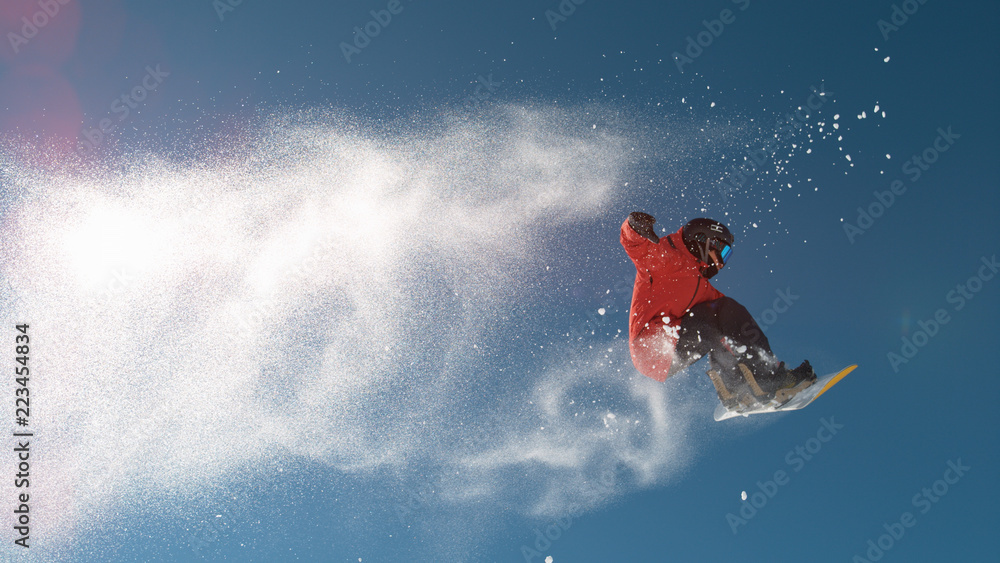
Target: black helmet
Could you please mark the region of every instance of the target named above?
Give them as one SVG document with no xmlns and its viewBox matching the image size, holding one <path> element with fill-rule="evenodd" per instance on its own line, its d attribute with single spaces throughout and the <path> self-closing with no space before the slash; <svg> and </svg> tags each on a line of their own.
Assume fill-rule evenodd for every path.
<svg viewBox="0 0 1000 563">
<path fill-rule="evenodd" d="M 733 236 L 726 226 L 715 220 L 704 218 L 697 218 L 688 222 L 683 228 L 682 237 L 685 245 L 694 257 L 706 264 L 711 264 L 709 252 L 712 248 L 717 250 L 724 264 L 728 259 L 733 243 Z"/>
</svg>

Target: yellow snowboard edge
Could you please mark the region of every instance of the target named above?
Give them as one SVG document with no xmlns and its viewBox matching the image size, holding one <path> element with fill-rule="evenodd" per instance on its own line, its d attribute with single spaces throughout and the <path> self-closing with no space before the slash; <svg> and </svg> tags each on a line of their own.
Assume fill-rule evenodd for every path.
<svg viewBox="0 0 1000 563">
<path fill-rule="evenodd" d="M 847 375 L 859 366 L 855 364 L 842 369 L 836 376 L 834 376 L 831 380 L 827 382 L 823 389 L 811 400 L 815 401 L 817 399 Z"/>
</svg>

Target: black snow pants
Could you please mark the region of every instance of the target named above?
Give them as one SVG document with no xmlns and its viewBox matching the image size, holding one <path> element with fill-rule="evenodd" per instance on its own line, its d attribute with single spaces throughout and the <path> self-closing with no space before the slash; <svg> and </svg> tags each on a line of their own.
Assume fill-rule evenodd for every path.
<svg viewBox="0 0 1000 563">
<path fill-rule="evenodd" d="M 718 299 L 701 303 L 691 308 L 682 320 L 676 350 L 677 358 L 671 367 L 671 372 L 676 373 L 689 366 L 705 355 L 709 355 L 710 369 L 717 371 L 728 389 L 738 389 L 745 381 L 737 365 L 742 362 L 749 367 L 755 378 L 761 385 L 774 379 L 778 364 L 771 351 L 769 343 L 763 332 L 745 307 L 729 297 L 723 297 Z"/>
</svg>

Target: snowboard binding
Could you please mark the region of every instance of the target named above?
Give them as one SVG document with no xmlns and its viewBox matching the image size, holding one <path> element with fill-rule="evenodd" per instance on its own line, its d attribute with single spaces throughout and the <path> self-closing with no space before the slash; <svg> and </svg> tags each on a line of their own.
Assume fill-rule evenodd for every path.
<svg viewBox="0 0 1000 563">
<path fill-rule="evenodd" d="M 770 399 L 767 394 L 759 385 L 751 374 L 749 378 L 744 376 L 742 384 L 732 385 L 732 389 L 727 386 L 719 372 L 715 370 L 708 370 L 708 374 L 714 385 L 721 402 L 730 411 L 740 411 L 765 405 Z M 745 367 L 739 363 L 741 373 Z M 748 369 L 743 373 L 750 373 Z"/>
<path fill-rule="evenodd" d="M 804 361 L 796 370 L 788 370 L 781 362 L 773 379 L 765 382 L 766 389 L 760 385 L 748 366 L 742 362 L 737 364 L 742 380 L 742 384 L 733 385 L 734 389 L 728 388 L 717 370 L 709 370 L 708 374 L 714 385 L 722 403 L 726 409 L 737 412 L 769 406 L 779 408 L 800 392 L 811 386 L 816 380 L 816 376 L 808 362 Z"/>
</svg>

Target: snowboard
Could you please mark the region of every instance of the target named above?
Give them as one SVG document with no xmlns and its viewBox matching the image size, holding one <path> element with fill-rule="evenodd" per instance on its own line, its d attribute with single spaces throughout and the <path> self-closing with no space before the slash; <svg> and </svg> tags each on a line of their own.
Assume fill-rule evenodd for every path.
<svg viewBox="0 0 1000 563">
<path fill-rule="evenodd" d="M 752 414 L 778 412 L 802 409 L 810 404 L 840 381 L 857 367 L 857 365 L 851 365 L 839 371 L 819 378 L 811 385 L 800 391 L 783 404 L 773 400 L 764 405 L 759 405 L 741 410 L 730 410 L 720 403 L 716 408 L 714 414 L 715 421 L 721 421 L 741 415 L 745 417 Z"/>
</svg>

